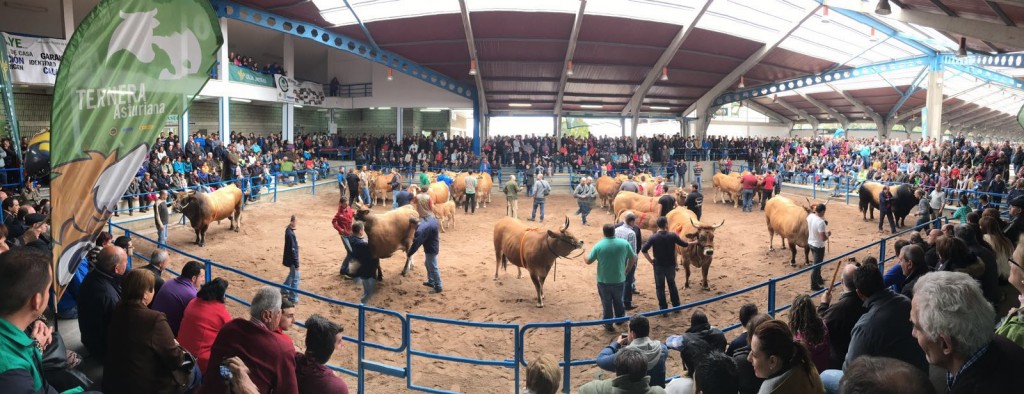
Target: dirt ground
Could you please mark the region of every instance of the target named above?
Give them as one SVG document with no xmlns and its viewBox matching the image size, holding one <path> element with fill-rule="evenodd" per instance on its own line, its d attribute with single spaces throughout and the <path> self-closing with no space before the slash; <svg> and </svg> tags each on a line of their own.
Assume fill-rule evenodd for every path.
<svg viewBox="0 0 1024 394">
<path fill-rule="evenodd" d="M 400 275 L 405 256 L 401 252 L 382 262 L 385 277 L 370 305 L 403 313 L 480 322 L 523 324 L 534 322 L 582 321 L 600 319 L 601 310 L 596 288 L 595 266 L 586 266 L 583 257 L 558 261 L 556 274 L 550 275 L 545 287 L 545 308 L 535 308 L 535 291 L 527 275 L 518 280 L 513 266 L 493 281 L 495 262 L 492 240 L 493 223 L 504 215 L 504 201 L 499 194 L 491 205 L 473 215 L 456 214 L 456 228 L 442 235 L 439 260 L 444 292 L 436 295 L 421 284 L 425 279 L 422 251 L 414 259 L 414 269 L 407 278 Z M 210 228 L 205 249 L 194 246 L 192 229 L 180 226 L 170 229 L 170 244 L 183 250 L 272 281 L 281 282 L 288 272 L 281 264 L 284 229 L 291 214 L 297 215 L 301 263 L 301 288 L 334 299 L 357 303 L 362 291 L 359 285 L 339 277 L 338 268 L 345 251 L 331 223 L 338 197 L 337 189 L 324 187 L 314 197 L 307 192 L 282 193 L 277 203 L 260 203 L 247 206 L 240 233 L 229 232 L 227 221 Z M 709 223 L 726 222 L 716 233 L 716 254 L 709 275 L 711 291 L 699 290 L 699 273 L 691 279 L 691 288 L 680 290 L 683 303 L 695 302 L 743 288 L 791 273 L 803 265 L 802 249 L 797 251 L 798 268 L 788 266 L 789 250 L 767 251 L 767 233 L 763 212 L 742 213 L 739 209 L 711 202 L 711 188 L 707 188 L 703 221 Z M 515 339 L 511 329 L 465 327 L 416 319 L 410 322 L 410 347 L 414 350 L 455 356 L 500 361 L 513 360 Z M 438 389 L 475 393 L 511 392 L 526 379 L 524 368 L 517 383 L 510 368 L 456 363 L 412 355 L 412 384 Z M 863 222 L 855 204 L 831 203 L 827 215 L 834 237 L 826 259 L 878 240 L 875 224 Z M 601 239 L 600 225 L 611 220 L 611 215 L 596 208 L 590 218 L 591 226 L 583 227 L 578 216 L 572 216 L 577 206 L 568 194 L 553 194 L 548 201 L 544 228 L 557 229 L 566 214 L 571 218 L 570 231 L 585 242 L 586 251 Z M 766 311 L 767 287 L 702 306 L 715 326 L 724 327 L 736 322 L 738 308 L 749 301 Z M 323 314 L 345 326 L 345 335 L 357 336 L 357 310 L 302 297 L 296 313 L 300 322 L 313 313 Z M 591 359 L 616 336 L 597 325 L 572 329 L 572 358 Z M 564 333 L 561 328 L 531 330 L 525 334 L 525 360 L 531 360 L 543 352 L 563 358 Z M 368 312 L 367 340 L 387 346 L 401 346 L 403 326 L 396 317 Z M 637 275 L 638 296 L 633 298 L 640 312 L 657 309 L 652 268 L 641 258 Z M 670 335 L 683 333 L 689 324 L 690 310 L 679 314 L 652 318 L 652 337 L 663 340 Z M 229 294 L 248 300 L 261 283 L 221 270 L 214 270 L 213 276 L 230 280 Z M 777 305 L 789 304 L 796 294 L 809 292 L 809 276 L 803 274 L 778 284 Z M 406 381 L 375 373 L 368 373 L 367 392 L 406 392 Z M 572 390 L 593 379 L 615 376 L 592 365 L 572 368 Z M 406 353 L 367 348 L 365 359 L 395 366 L 405 366 Z M 357 348 L 349 342 L 335 355 L 331 363 L 354 370 L 357 365 Z M 667 376 L 683 374 L 678 352 L 670 351 Z M 298 348 L 303 348 L 304 330 L 295 327 L 290 331 Z M 529 216 L 530 199 L 520 200 L 520 219 Z M 237 303 L 229 303 L 234 316 L 246 316 L 246 310 Z M 878 254 L 878 247 L 872 247 L 854 255 L 859 258 Z M 171 266 L 179 269 L 187 257 L 177 256 Z M 356 386 L 355 377 L 343 376 L 353 390 Z M 827 281 L 832 273 L 831 266 L 822 272 Z M 677 283 L 682 287 L 683 271 L 678 272 Z M 730 339 L 740 331 L 727 333 Z"/>
</svg>

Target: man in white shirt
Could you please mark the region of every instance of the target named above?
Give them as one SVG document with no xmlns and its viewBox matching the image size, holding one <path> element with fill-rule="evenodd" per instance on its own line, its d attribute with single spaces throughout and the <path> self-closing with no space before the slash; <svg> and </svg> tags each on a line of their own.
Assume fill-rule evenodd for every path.
<svg viewBox="0 0 1024 394">
<path fill-rule="evenodd" d="M 932 209 L 934 217 L 931 219 L 942 217 L 944 209 L 946 202 L 946 196 L 944 191 L 940 187 L 936 186 L 930 194 L 930 206 Z M 939 229 L 941 225 L 936 221 L 936 229 Z"/>
<path fill-rule="evenodd" d="M 813 257 L 812 264 L 817 264 L 823 261 L 825 252 L 826 242 L 832 233 L 827 229 L 827 224 L 823 218 L 827 207 L 823 204 L 817 204 L 814 209 L 814 213 L 809 214 L 807 218 L 808 232 L 808 238 L 807 243 Z M 815 291 L 822 290 L 824 282 L 820 272 L 820 267 L 815 267 L 811 273 L 811 289 Z"/>
</svg>

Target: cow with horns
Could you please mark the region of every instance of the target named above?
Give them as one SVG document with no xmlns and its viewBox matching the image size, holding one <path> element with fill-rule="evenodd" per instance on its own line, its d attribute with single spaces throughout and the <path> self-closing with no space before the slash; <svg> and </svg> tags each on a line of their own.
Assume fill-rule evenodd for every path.
<svg viewBox="0 0 1024 394">
<path fill-rule="evenodd" d="M 215 221 L 219 222 L 224 219 L 230 219 L 230 229 L 236 232 L 240 231 L 240 216 L 243 209 L 242 192 L 236 185 L 232 184 L 221 188 L 211 193 L 204 193 L 193 190 L 183 191 L 176 194 L 175 202 L 172 207 L 173 211 L 183 213 L 195 231 L 196 237 L 195 243 L 201 247 L 205 245 L 205 236 L 210 224 Z"/>
<path fill-rule="evenodd" d="M 496 267 L 494 280 L 498 280 L 499 268 L 505 268 L 510 260 L 517 268 L 517 278 L 521 278 L 521 272 L 523 268 L 527 270 L 535 287 L 537 298 L 537 308 L 543 308 L 543 285 L 550 270 L 556 263 L 557 258 L 566 258 L 575 250 L 583 248 L 583 242 L 567 231 L 570 223 L 567 217 L 559 231 L 545 230 L 527 227 L 524 223 L 517 219 L 506 217 L 495 223 L 493 234 L 496 262 Z"/>
<path fill-rule="evenodd" d="M 805 265 L 810 265 L 810 249 L 807 243 L 809 234 L 807 219 L 808 215 L 812 213 L 817 205 L 805 198 L 807 202 L 807 206 L 801 206 L 785 196 L 775 196 L 766 203 L 765 214 L 766 223 L 769 234 L 769 252 L 774 251 L 773 244 L 774 237 L 777 232 L 782 240 L 782 247 L 786 249 L 786 241 L 788 240 L 791 253 L 790 266 L 796 266 L 796 246 L 804 248 Z M 825 200 L 824 206 L 828 204 L 830 200 Z"/>
<path fill-rule="evenodd" d="M 669 231 L 673 231 L 689 243 L 688 247 L 677 246 L 677 252 L 682 258 L 682 264 L 685 271 L 685 279 L 684 286 L 689 289 L 689 280 L 691 273 L 691 267 L 700 269 L 702 276 L 702 290 L 710 290 L 708 279 L 708 274 L 714 253 L 715 230 L 725 224 L 724 220 L 716 225 L 705 225 L 698 221 L 695 213 L 684 208 L 675 208 L 667 215 Z"/>
</svg>

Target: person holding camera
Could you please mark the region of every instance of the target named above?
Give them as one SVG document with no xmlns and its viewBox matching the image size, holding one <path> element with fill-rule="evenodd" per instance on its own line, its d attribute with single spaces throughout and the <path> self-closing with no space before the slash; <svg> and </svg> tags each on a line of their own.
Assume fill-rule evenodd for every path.
<svg viewBox="0 0 1024 394">
<path fill-rule="evenodd" d="M 650 378 L 650 386 L 665 387 L 665 364 L 668 353 L 668 347 L 660 341 L 649 338 L 650 326 L 648 318 L 642 315 L 633 315 L 628 322 L 628 331 L 612 342 L 601 351 L 597 357 L 597 365 L 604 370 L 611 372 L 617 370 L 616 355 L 621 349 L 627 348 L 638 350 L 647 362 L 647 374 Z"/>
</svg>

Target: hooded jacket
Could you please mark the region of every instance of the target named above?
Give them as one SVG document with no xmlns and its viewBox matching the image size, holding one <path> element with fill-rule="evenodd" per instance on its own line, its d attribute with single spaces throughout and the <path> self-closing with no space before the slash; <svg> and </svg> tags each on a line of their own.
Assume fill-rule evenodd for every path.
<svg viewBox="0 0 1024 394">
<path fill-rule="evenodd" d="M 668 352 L 667 346 L 659 341 L 646 337 L 634 339 L 627 347 L 638 349 L 647 361 L 648 374 L 652 386 L 665 387 L 665 363 Z M 613 372 L 616 370 L 615 357 L 618 350 L 622 347 L 618 342 L 612 342 L 601 351 L 597 357 L 597 365 L 605 371 Z"/>
</svg>

